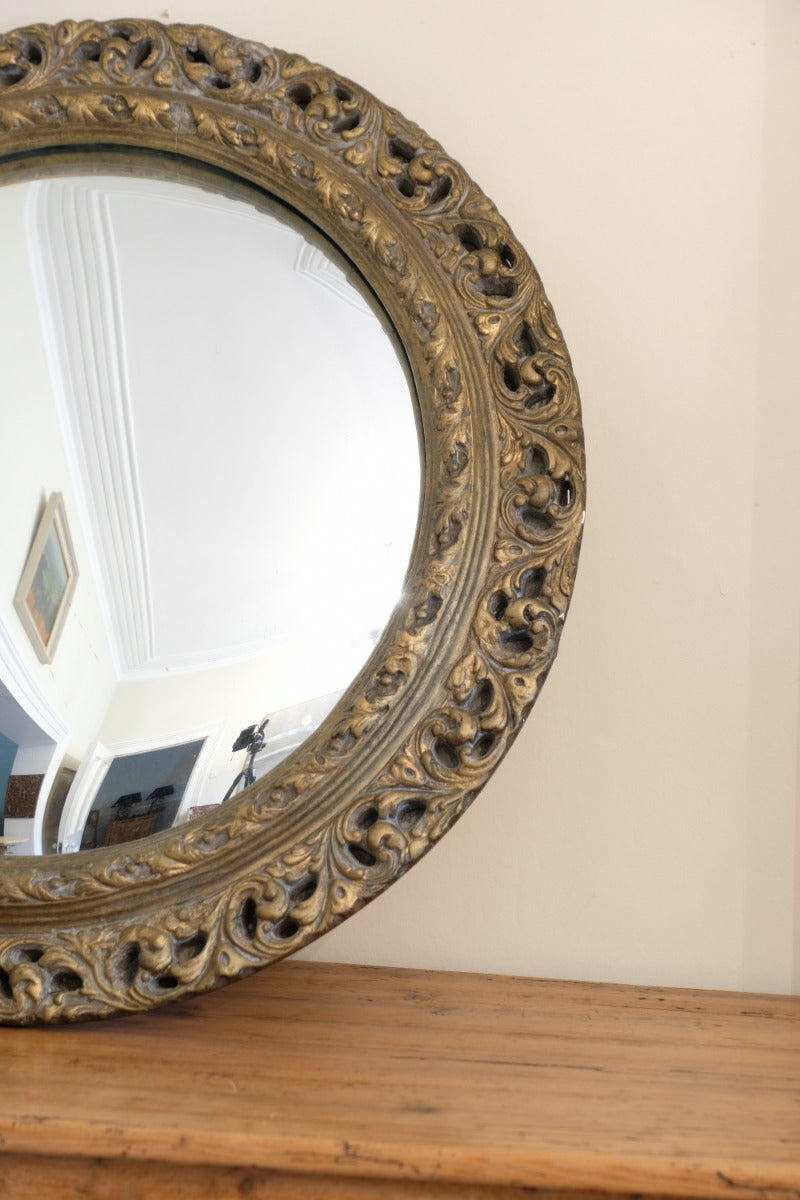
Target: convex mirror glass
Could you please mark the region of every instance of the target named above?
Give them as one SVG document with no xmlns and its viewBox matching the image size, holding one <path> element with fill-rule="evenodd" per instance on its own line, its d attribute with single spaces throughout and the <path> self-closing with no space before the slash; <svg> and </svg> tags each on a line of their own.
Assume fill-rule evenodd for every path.
<svg viewBox="0 0 800 1200">
<path fill-rule="evenodd" d="M 0 341 L 7 368 L 3 423 L 12 450 L 2 480 L 3 645 L 11 645 L 0 670 L 0 728 L 7 760 L 3 841 L 7 854 L 70 852 L 129 841 L 189 820 L 268 773 L 320 725 L 368 657 L 400 597 L 417 517 L 420 481 L 417 421 L 401 352 L 373 298 L 339 254 L 303 220 L 260 195 L 223 195 L 219 178 L 194 171 L 192 182 L 141 176 L 166 164 L 123 155 L 109 174 L 52 174 L 0 186 L 4 267 L 16 284 L 0 298 Z M 58 645 L 42 670 L 37 654 L 40 629 L 31 638 L 9 602 L 53 493 L 59 493 L 77 581 Z M 24 600 L 43 629 L 66 577 L 47 558 Z M 380 496 L 389 463 L 394 483 L 390 497 Z"/>
</svg>

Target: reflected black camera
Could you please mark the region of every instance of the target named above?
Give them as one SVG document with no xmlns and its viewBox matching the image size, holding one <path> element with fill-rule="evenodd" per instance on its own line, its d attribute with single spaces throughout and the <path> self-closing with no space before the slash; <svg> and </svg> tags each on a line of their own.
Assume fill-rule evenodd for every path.
<svg viewBox="0 0 800 1200">
<path fill-rule="evenodd" d="M 255 739 L 256 725 L 251 725 L 240 732 L 232 747 L 233 753 L 250 747 Z"/>
</svg>

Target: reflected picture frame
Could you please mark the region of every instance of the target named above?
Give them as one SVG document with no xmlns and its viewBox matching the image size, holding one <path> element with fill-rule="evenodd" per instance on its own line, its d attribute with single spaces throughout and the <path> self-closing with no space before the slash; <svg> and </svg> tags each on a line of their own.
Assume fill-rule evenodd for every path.
<svg viewBox="0 0 800 1200">
<path fill-rule="evenodd" d="M 47 664 L 52 662 L 67 618 L 78 577 L 78 572 L 62 494 L 54 492 L 50 497 L 38 525 L 14 598 L 14 607 L 40 662 Z"/>
</svg>

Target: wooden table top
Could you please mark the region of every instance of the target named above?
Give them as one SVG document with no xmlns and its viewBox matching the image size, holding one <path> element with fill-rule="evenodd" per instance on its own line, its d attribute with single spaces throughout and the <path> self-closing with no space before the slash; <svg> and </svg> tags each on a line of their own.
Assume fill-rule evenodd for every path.
<svg viewBox="0 0 800 1200">
<path fill-rule="evenodd" d="M 248 1195 L 412 1196 L 426 1180 L 425 1196 L 514 1196 L 529 1187 L 696 1196 L 786 1197 L 800 1190 L 800 998 L 586 984 L 287 961 L 215 993 L 142 1016 L 74 1027 L 0 1029 L 0 1166 L 8 1195 L 41 1195 L 48 1168 L 60 1182 L 82 1167 L 94 1174 L 96 1190 L 75 1190 L 74 1195 L 108 1196 L 96 1179 L 109 1180 L 109 1163 L 125 1161 L 142 1174 L 169 1170 L 165 1178 L 195 1180 L 193 1188 L 168 1195 L 242 1195 L 244 1172 L 250 1180 Z M 340 1192 L 314 1191 L 308 1181 L 339 1181 Z M 44 1173 L 25 1191 L 35 1162 Z M 203 1191 L 217 1172 L 216 1190 Z M 239 1190 L 224 1191 L 222 1176 Z"/>
</svg>

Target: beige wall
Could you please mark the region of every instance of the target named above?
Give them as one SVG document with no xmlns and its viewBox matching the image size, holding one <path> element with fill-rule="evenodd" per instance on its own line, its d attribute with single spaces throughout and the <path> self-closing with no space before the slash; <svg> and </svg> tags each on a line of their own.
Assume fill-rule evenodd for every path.
<svg viewBox="0 0 800 1200">
<path fill-rule="evenodd" d="M 581 573 L 559 660 L 530 723 L 475 807 L 437 850 L 385 896 L 307 952 L 313 957 L 651 983 L 800 991 L 797 907 L 798 559 L 797 409 L 798 148 L 800 5 L 739 0 L 509 0 L 492 6 L 472 0 L 407 0 L 390 7 L 370 0 L 270 0 L 167 0 L 170 19 L 211 22 L 326 62 L 365 84 L 438 137 L 492 196 L 536 260 L 567 336 L 583 391 L 590 474 L 590 503 Z M 56 0 L 1 0 L 4 26 L 65 15 Z M 82 13 L 105 17 L 109 6 L 85 0 Z M 163 16 L 164 4 L 139 6 L 140 15 Z"/>
</svg>

